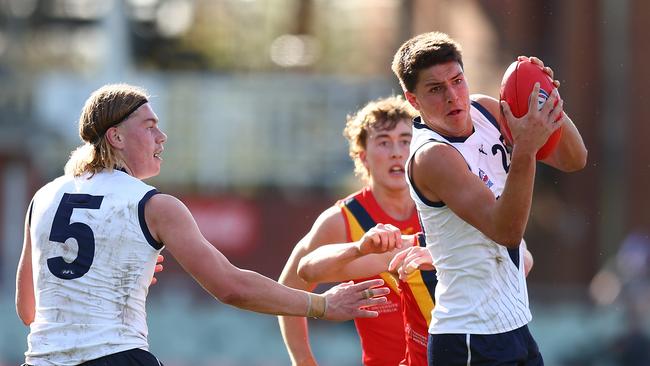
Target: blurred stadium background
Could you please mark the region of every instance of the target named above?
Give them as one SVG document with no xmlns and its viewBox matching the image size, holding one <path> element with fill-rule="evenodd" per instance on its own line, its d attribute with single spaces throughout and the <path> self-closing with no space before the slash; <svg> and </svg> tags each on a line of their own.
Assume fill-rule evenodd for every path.
<svg viewBox="0 0 650 366">
<path fill-rule="evenodd" d="M 541 168 L 538 175 L 533 210 L 526 237 L 537 261 L 529 280 L 534 321 L 530 324 L 549 365 L 650 365 L 649 319 L 650 203 L 650 128 L 644 108 L 650 103 L 650 44 L 650 1 L 636 0 L 511 1 L 507 0 L 0 0 L 0 365 L 21 364 L 28 331 L 16 317 L 13 304 L 15 272 L 21 246 L 24 213 L 33 192 L 44 183 L 59 175 L 70 151 L 79 144 L 75 124 L 85 98 L 101 84 L 123 81 L 146 87 L 154 97 L 152 102 L 168 135 L 163 173 L 150 181 L 162 191 L 178 195 L 191 207 L 205 235 L 237 265 L 277 278 L 295 242 L 306 233 L 318 213 L 358 186 L 341 132 L 345 116 L 373 98 L 401 92 L 389 67 L 394 51 L 405 40 L 422 31 L 443 30 L 462 43 L 470 90 L 496 96 L 503 71 L 517 55 L 537 55 L 555 69 L 567 111 L 574 117 L 589 150 L 588 168 L 569 176 Z M 234 310 L 208 297 L 168 256 L 159 284 L 151 289 L 148 304 L 151 350 L 168 365 L 283 365 L 289 364 L 275 318 Z M 359 365 L 359 346 L 351 323 L 312 322 L 312 342 L 322 365 Z"/>
</svg>

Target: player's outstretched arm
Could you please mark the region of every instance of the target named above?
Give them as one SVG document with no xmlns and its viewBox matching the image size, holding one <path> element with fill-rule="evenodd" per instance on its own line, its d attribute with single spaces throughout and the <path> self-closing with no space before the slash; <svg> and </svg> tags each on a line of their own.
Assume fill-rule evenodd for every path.
<svg viewBox="0 0 650 366">
<path fill-rule="evenodd" d="M 24 239 L 22 251 L 17 271 L 16 280 L 16 294 L 15 301 L 17 314 L 25 325 L 29 325 L 34 321 L 35 313 L 35 297 L 33 285 L 32 258 L 31 240 L 29 226 L 29 213 L 25 217 L 24 234 Z"/>
<path fill-rule="evenodd" d="M 390 260 L 402 247 L 402 241 L 412 242 L 412 236 L 403 239 L 399 229 L 391 225 L 378 224 L 363 235 L 361 239 L 356 242 L 326 245 L 316 249 L 301 259 L 298 269 L 299 276 L 308 282 L 332 282 L 358 278 L 367 278 L 386 271 Z"/>
<path fill-rule="evenodd" d="M 343 320 L 359 317 L 374 317 L 378 314 L 361 308 L 385 302 L 386 298 L 363 299 L 363 290 L 381 285 L 382 281 L 369 281 L 353 285 L 336 287 L 322 295 L 310 294 L 304 291 L 289 288 L 255 272 L 240 269 L 230 263 L 227 258 L 203 237 L 187 207 L 173 196 L 160 194 L 152 197 L 145 206 L 145 218 L 154 238 L 163 243 L 184 269 L 194 277 L 206 290 L 222 302 L 244 309 L 269 314 L 319 317 L 330 320 Z M 373 291 L 377 296 L 385 295 L 389 290 L 384 287 Z"/>
</svg>

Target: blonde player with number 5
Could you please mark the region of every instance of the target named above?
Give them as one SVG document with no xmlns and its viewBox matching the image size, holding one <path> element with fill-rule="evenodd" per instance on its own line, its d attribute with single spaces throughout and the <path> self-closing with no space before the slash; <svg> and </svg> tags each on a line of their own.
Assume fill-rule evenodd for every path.
<svg viewBox="0 0 650 366">
<path fill-rule="evenodd" d="M 381 285 L 381 280 L 338 286 L 320 296 L 284 286 L 257 273 L 237 268 L 202 236 L 190 212 L 181 201 L 170 195 L 161 194 L 141 180 L 159 174 L 162 161 L 161 156 L 167 136 L 160 130 L 157 118 L 143 89 L 124 84 L 105 86 L 94 92 L 86 102 L 79 121 L 79 133 L 85 144 L 75 151 L 66 165 L 66 174 L 43 187 L 35 194 L 26 217 L 24 244 L 17 274 L 16 308 L 21 320 L 30 327 L 26 365 L 161 365 L 148 349 L 145 303 L 157 256 L 164 246 L 191 275 L 211 294 L 223 302 L 243 309 L 270 314 L 318 317 L 333 320 L 343 320 L 358 317 L 376 317 L 378 313 L 361 308 L 386 303 L 386 297 L 368 298 L 367 289 Z M 388 294 L 388 288 L 374 288 L 372 296 L 382 296 Z"/>
</svg>

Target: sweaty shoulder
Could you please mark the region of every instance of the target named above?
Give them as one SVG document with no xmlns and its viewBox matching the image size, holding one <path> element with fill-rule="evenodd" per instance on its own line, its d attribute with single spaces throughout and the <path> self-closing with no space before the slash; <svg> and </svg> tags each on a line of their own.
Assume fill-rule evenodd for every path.
<svg viewBox="0 0 650 366">
<path fill-rule="evenodd" d="M 470 96 L 470 100 L 477 102 L 482 106 L 488 110 L 493 116 L 497 117 L 501 114 L 500 109 L 499 101 L 491 96 L 480 94 L 474 94 Z"/>
</svg>

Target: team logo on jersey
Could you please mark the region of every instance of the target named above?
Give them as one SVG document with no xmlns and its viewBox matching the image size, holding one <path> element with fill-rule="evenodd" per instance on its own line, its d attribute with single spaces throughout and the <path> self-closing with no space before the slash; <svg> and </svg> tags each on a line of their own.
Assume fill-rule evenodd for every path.
<svg viewBox="0 0 650 366">
<path fill-rule="evenodd" d="M 540 88 L 538 96 L 538 110 L 541 110 L 543 106 L 547 99 L 548 99 L 549 95 L 546 91 Z"/>
<path fill-rule="evenodd" d="M 494 184 L 483 170 L 479 168 L 479 178 L 485 183 L 488 188 L 491 188 Z"/>
</svg>

